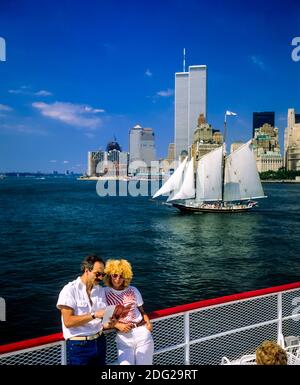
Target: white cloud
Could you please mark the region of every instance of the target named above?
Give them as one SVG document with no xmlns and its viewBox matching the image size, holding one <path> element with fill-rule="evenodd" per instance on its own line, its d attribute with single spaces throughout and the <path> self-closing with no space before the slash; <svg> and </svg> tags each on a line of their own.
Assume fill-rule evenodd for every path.
<svg viewBox="0 0 300 385">
<path fill-rule="evenodd" d="M 153 74 L 152 73 L 150 70 L 151 69 L 147 69 L 145 73 L 146 76 L 151 77 L 152 77 Z"/>
<path fill-rule="evenodd" d="M 3 111 L 1 112 L 5 111 L 6 112 L 14 110 L 10 107 L 6 105 L 2 104 L 0 104 L 0 111 Z"/>
<path fill-rule="evenodd" d="M 17 89 L 11 89 L 7 92 L 14 94 L 32 94 L 32 92 L 28 90 L 32 87 L 24 85 L 22 86 Z"/>
<path fill-rule="evenodd" d="M 9 93 L 14 94 L 18 94 L 36 96 L 42 96 L 42 97 L 54 95 L 49 91 L 45 90 L 40 90 L 35 92 L 29 89 L 32 87 L 26 86 L 21 86 L 20 88 L 16 89 L 12 89 L 8 90 Z"/>
<path fill-rule="evenodd" d="M 57 160 L 50 160 L 50 163 L 57 163 Z"/>
<path fill-rule="evenodd" d="M 70 162 L 68 160 L 64 160 L 63 163 L 64 164 L 68 164 Z"/>
<path fill-rule="evenodd" d="M 103 109 L 93 109 L 93 108 L 89 106 L 85 106 L 85 111 L 90 112 L 96 113 L 105 112 L 105 110 Z"/>
<path fill-rule="evenodd" d="M 59 120 L 69 125 L 77 127 L 82 128 L 93 130 L 101 126 L 103 120 L 94 115 L 105 111 L 101 109 L 95 109 L 87 105 L 70 103 L 64 102 L 47 103 L 41 102 L 36 102 L 31 105 L 40 111 L 43 116 L 49 117 L 56 120 Z"/>
<path fill-rule="evenodd" d="M 173 95 L 174 93 L 173 89 L 168 88 L 167 90 L 158 91 L 156 94 L 157 96 L 162 97 L 169 97 Z"/>
<path fill-rule="evenodd" d="M 54 95 L 50 92 L 45 90 L 41 90 L 39 91 L 34 93 L 34 95 L 39 96 L 49 96 Z"/>
<path fill-rule="evenodd" d="M 252 55 L 251 57 L 250 55 L 250 58 L 253 64 L 260 68 L 261 70 L 265 70 L 265 65 L 263 61 L 257 56 L 256 55 Z"/>
</svg>

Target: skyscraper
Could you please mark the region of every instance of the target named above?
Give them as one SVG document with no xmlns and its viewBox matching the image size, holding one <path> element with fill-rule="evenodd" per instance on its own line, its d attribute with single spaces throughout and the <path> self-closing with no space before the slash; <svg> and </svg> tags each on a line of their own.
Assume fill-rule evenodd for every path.
<svg viewBox="0 0 300 385">
<path fill-rule="evenodd" d="M 151 161 L 154 161 L 156 157 L 155 154 L 155 146 L 154 133 L 152 128 L 144 128 L 142 132 L 141 149 L 141 155 L 142 159 L 147 165 L 149 168 L 151 165 Z"/>
<path fill-rule="evenodd" d="M 174 143 L 170 143 L 168 147 L 168 150 L 167 159 L 170 163 L 174 161 L 175 159 L 175 145 Z"/>
<path fill-rule="evenodd" d="M 177 160 L 183 150 L 187 151 L 189 146 L 193 143 L 193 136 L 199 114 L 202 113 L 206 118 L 206 87 L 207 67 L 204 65 L 189 66 L 189 72 L 185 72 L 175 73 L 175 157 Z"/>
<path fill-rule="evenodd" d="M 88 154 L 87 172 L 87 176 L 92 177 L 92 176 L 96 176 L 97 165 L 101 162 L 107 162 L 107 153 L 106 153 L 103 151 L 97 150 L 99 151 L 89 151 Z"/>
<path fill-rule="evenodd" d="M 204 114 L 201 113 L 198 118 L 196 127 L 194 131 L 193 139 L 193 143 L 191 147 L 191 155 L 195 160 L 212 151 L 220 146 L 223 142 L 223 137 L 220 131 L 216 130 L 209 124 L 206 121 Z"/>
<path fill-rule="evenodd" d="M 188 146 L 188 104 L 189 86 L 188 88 L 189 73 L 176 73 L 175 76 L 175 131 L 174 135 L 175 151 L 175 159 L 177 160 L 183 150 L 187 150 Z"/>
<path fill-rule="evenodd" d="M 151 161 L 153 161 L 156 159 L 155 148 L 155 135 L 152 128 L 142 128 L 139 124 L 130 129 L 129 134 L 129 150 L 130 156 L 129 173 L 132 173 L 131 166 L 132 162 L 137 161 L 141 161 L 145 162 L 145 169 L 149 169 L 151 165 Z M 145 172 L 148 170 L 142 170 Z"/>
<path fill-rule="evenodd" d="M 285 169 L 292 171 L 300 171 L 300 120 L 299 114 L 296 114 L 294 109 L 288 109 L 287 126 L 285 130 L 284 141 L 284 151 Z"/>
<path fill-rule="evenodd" d="M 129 161 L 132 162 L 136 160 L 140 160 L 142 159 L 141 150 L 142 136 L 143 128 L 138 124 L 129 130 L 129 151 L 130 157 Z"/>
<path fill-rule="evenodd" d="M 275 113 L 273 112 L 253 112 L 253 134 L 252 136 L 254 139 L 255 135 L 255 129 L 257 129 L 261 128 L 264 124 L 268 124 L 272 127 L 275 127 Z"/>
<path fill-rule="evenodd" d="M 253 144 L 253 148 L 256 160 L 257 168 L 259 172 L 272 171 L 278 171 L 278 169 L 282 167 L 282 157 L 280 151 L 279 141 L 278 136 L 278 128 L 274 127 L 267 123 L 265 123 L 260 127 L 255 129 L 254 137 L 252 142 Z"/>
<path fill-rule="evenodd" d="M 87 177 L 97 177 L 105 175 L 108 176 L 115 176 L 119 177 L 123 176 L 127 176 L 129 156 L 128 152 L 123 152 L 120 146 L 116 140 L 115 140 L 108 143 L 106 147 L 106 151 L 100 151 L 102 150 L 88 152 L 88 162 Z"/>
</svg>

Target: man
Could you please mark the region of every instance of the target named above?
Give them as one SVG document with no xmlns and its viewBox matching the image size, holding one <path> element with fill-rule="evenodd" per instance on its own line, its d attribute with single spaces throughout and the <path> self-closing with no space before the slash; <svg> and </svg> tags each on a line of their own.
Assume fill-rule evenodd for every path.
<svg viewBox="0 0 300 385">
<path fill-rule="evenodd" d="M 103 333 L 103 328 L 102 319 L 106 307 L 106 303 L 104 289 L 99 284 L 105 275 L 104 270 L 105 266 L 105 262 L 100 258 L 95 255 L 89 255 L 84 258 L 81 265 L 82 275 L 75 280 L 64 286 L 59 295 L 58 301 L 56 306 L 61 312 L 63 335 L 66 340 L 67 350 L 67 359 L 69 365 L 105 365 L 106 343 Z"/>
</svg>

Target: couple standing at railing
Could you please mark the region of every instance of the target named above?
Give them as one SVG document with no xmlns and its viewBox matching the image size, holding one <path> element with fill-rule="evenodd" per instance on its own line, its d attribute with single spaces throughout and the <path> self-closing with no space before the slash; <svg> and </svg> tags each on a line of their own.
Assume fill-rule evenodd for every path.
<svg viewBox="0 0 300 385">
<path fill-rule="evenodd" d="M 103 329 L 117 329 L 116 341 L 118 352 L 118 364 L 129 365 L 146 365 L 152 364 L 154 345 L 152 335 L 152 324 L 143 308 L 143 299 L 138 289 L 130 285 L 133 275 L 130 263 L 126 260 L 109 260 L 105 263 L 102 259 L 94 255 L 88 255 L 82 262 L 82 276 L 64 286 L 59 295 L 57 307 L 61 312 L 63 334 L 66 341 L 67 351 L 67 360 L 70 365 L 105 365 L 106 347 L 106 342 Z M 116 305 L 115 312 L 105 325 L 103 319 L 107 305 Z M 104 279 L 105 288 L 98 284 Z"/>
</svg>

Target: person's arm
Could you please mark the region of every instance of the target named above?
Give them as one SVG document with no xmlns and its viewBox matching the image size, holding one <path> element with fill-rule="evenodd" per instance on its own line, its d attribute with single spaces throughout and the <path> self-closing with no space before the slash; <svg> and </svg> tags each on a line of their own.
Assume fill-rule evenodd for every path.
<svg viewBox="0 0 300 385">
<path fill-rule="evenodd" d="M 81 315 L 74 315 L 74 310 L 71 308 L 67 306 L 62 305 L 58 308 L 60 308 L 63 319 L 64 325 L 68 328 L 80 326 L 85 324 L 93 320 L 92 314 L 90 313 L 85 314 Z M 104 310 L 100 310 L 94 313 L 96 318 L 102 318 L 104 314 Z"/>
<path fill-rule="evenodd" d="M 146 326 L 149 331 L 152 332 L 153 328 L 153 325 L 148 316 L 145 312 L 143 308 L 143 306 L 139 306 L 138 308 L 141 313 L 143 317 L 143 319 L 146 323 Z"/>
</svg>

